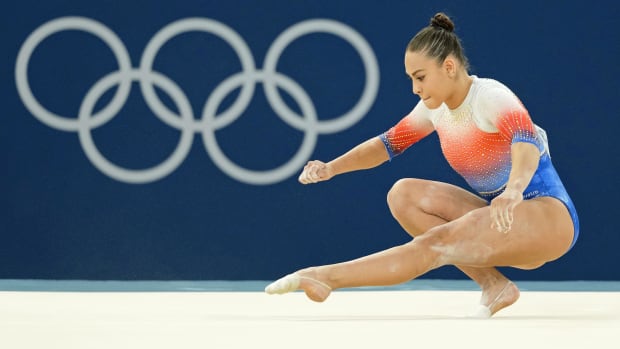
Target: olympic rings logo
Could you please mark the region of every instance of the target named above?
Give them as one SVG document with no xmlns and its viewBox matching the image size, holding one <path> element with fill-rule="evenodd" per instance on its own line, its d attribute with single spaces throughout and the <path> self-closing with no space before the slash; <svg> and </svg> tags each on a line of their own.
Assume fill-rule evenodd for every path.
<svg viewBox="0 0 620 349">
<path fill-rule="evenodd" d="M 183 162 L 190 150 L 195 133 L 202 133 L 205 148 L 214 163 L 229 176 L 243 183 L 258 185 L 273 184 L 288 178 L 298 171 L 312 155 L 319 135 L 340 132 L 358 122 L 368 111 L 374 102 L 379 87 L 379 68 L 374 52 L 364 38 L 353 29 L 337 21 L 324 19 L 313 19 L 300 22 L 288 28 L 277 37 L 269 49 L 262 69 L 256 69 L 252 53 L 242 37 L 228 26 L 212 19 L 204 18 L 188 18 L 175 21 L 158 31 L 147 45 L 142 55 L 139 68 L 132 68 L 129 54 L 124 44 L 114 32 L 100 22 L 84 17 L 62 17 L 45 23 L 30 34 L 21 47 L 17 58 L 15 76 L 18 93 L 26 108 L 41 122 L 58 130 L 78 133 L 80 143 L 87 157 L 96 168 L 110 177 L 126 183 L 147 183 L 158 180 L 170 174 Z M 118 71 L 110 73 L 95 83 L 86 94 L 80 106 L 77 118 L 58 115 L 44 108 L 33 95 L 28 78 L 28 65 L 35 48 L 47 37 L 64 30 L 80 30 L 98 37 L 110 47 L 118 63 Z M 363 63 L 366 76 L 365 85 L 358 102 L 347 112 L 336 118 L 323 121 L 318 119 L 314 104 L 303 88 L 290 78 L 276 71 L 278 61 L 285 48 L 292 42 L 302 36 L 319 32 L 333 34 L 349 42 L 357 51 Z M 152 70 L 155 57 L 162 46 L 173 37 L 189 31 L 205 32 L 218 36 L 233 48 L 240 59 L 242 71 L 227 78 L 215 88 L 205 102 L 201 119 L 196 120 L 188 98 L 175 82 L 164 75 Z M 145 169 L 129 169 L 118 166 L 104 157 L 94 143 L 91 131 L 109 122 L 124 106 L 134 81 L 139 83 L 143 97 L 155 116 L 169 126 L 179 130 L 181 134 L 176 149 L 161 164 Z M 256 83 L 262 83 L 268 102 L 279 118 L 292 127 L 304 132 L 303 141 L 297 152 L 287 163 L 270 170 L 258 171 L 243 168 L 229 159 L 219 146 L 215 136 L 216 131 L 229 125 L 239 118 L 252 100 Z M 118 88 L 110 103 L 93 115 L 95 105 L 105 92 L 114 86 Z M 169 95 L 178 109 L 178 114 L 164 105 L 155 92 L 154 85 Z M 227 109 L 217 114 L 218 107 L 225 97 L 237 88 L 241 88 L 238 97 Z M 297 103 L 302 115 L 298 114 L 287 106 L 278 92 L 278 88 L 285 90 Z"/>
</svg>

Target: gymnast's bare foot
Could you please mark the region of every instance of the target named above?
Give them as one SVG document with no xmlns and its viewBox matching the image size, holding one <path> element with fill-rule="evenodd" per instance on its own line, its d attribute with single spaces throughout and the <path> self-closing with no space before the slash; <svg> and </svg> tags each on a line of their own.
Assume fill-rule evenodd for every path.
<svg viewBox="0 0 620 349">
<path fill-rule="evenodd" d="M 308 298 L 316 302 L 322 302 L 326 300 L 331 293 L 332 289 L 327 283 L 320 281 L 315 270 L 311 268 L 309 268 L 288 275 L 272 283 L 265 288 L 265 292 L 269 294 L 285 294 L 299 289 L 304 290 Z"/>
<path fill-rule="evenodd" d="M 517 301 L 520 295 L 520 292 L 517 286 L 509 280 L 506 279 L 484 287 L 481 298 L 480 306 L 476 313 L 472 315 L 473 317 L 487 318 L 493 315 L 502 309 L 511 305 Z"/>
</svg>

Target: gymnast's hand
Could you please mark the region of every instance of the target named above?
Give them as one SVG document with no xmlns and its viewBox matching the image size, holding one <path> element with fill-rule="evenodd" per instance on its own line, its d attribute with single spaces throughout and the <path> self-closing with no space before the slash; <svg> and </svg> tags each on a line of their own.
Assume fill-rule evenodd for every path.
<svg viewBox="0 0 620 349">
<path fill-rule="evenodd" d="M 316 183 L 321 181 L 325 181 L 331 179 L 334 175 L 332 167 L 330 165 L 318 160 L 308 161 L 298 179 L 300 183 L 305 184 Z"/>
<path fill-rule="evenodd" d="M 507 188 L 504 192 L 491 201 L 490 207 L 491 209 L 491 222 L 492 220 L 491 228 L 495 229 L 503 233 L 508 233 L 511 228 L 514 218 L 514 208 L 523 201 L 523 195 L 518 190 Z"/>
</svg>

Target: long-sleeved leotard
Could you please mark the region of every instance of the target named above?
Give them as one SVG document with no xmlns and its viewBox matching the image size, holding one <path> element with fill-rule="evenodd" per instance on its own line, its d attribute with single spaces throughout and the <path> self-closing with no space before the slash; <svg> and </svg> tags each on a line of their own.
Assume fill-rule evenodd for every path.
<svg viewBox="0 0 620 349">
<path fill-rule="evenodd" d="M 458 108 L 451 110 L 444 104 L 434 110 L 428 109 L 421 100 L 412 111 L 393 127 L 379 136 L 383 142 L 391 159 L 400 154 L 410 146 L 434 131 L 438 134 L 443 154 L 453 169 L 463 177 L 470 186 L 484 198 L 490 201 L 504 190 L 510 174 L 511 166 L 511 144 L 518 142 L 528 142 L 537 146 L 541 154 L 538 168 L 524 193 L 525 199 L 543 196 L 555 197 L 566 205 L 571 215 L 575 229 L 573 245 L 578 236 L 579 224 L 575 208 L 551 162 L 545 131 L 532 122 L 528 112 L 521 102 L 507 87 L 495 80 L 478 78 L 474 76 L 472 85 L 464 101 Z"/>
</svg>

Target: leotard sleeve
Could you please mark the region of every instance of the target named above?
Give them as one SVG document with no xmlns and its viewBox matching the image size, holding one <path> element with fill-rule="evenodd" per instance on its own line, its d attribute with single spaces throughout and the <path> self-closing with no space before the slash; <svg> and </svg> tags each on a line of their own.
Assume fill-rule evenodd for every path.
<svg viewBox="0 0 620 349">
<path fill-rule="evenodd" d="M 403 152 L 409 147 L 434 131 L 434 126 L 430 119 L 428 111 L 420 101 L 414 109 L 394 126 L 378 136 L 383 142 L 388 153 L 390 160 Z"/>
<path fill-rule="evenodd" d="M 536 145 L 541 152 L 546 148 L 544 139 L 539 134 L 539 128 L 533 123 L 527 110 L 516 96 L 509 89 L 493 88 L 483 91 L 479 103 L 480 117 L 484 120 L 478 120 L 484 124 L 490 124 L 491 127 L 496 129 L 505 139 L 510 140 L 512 144 L 520 142 L 526 142 Z"/>
</svg>

